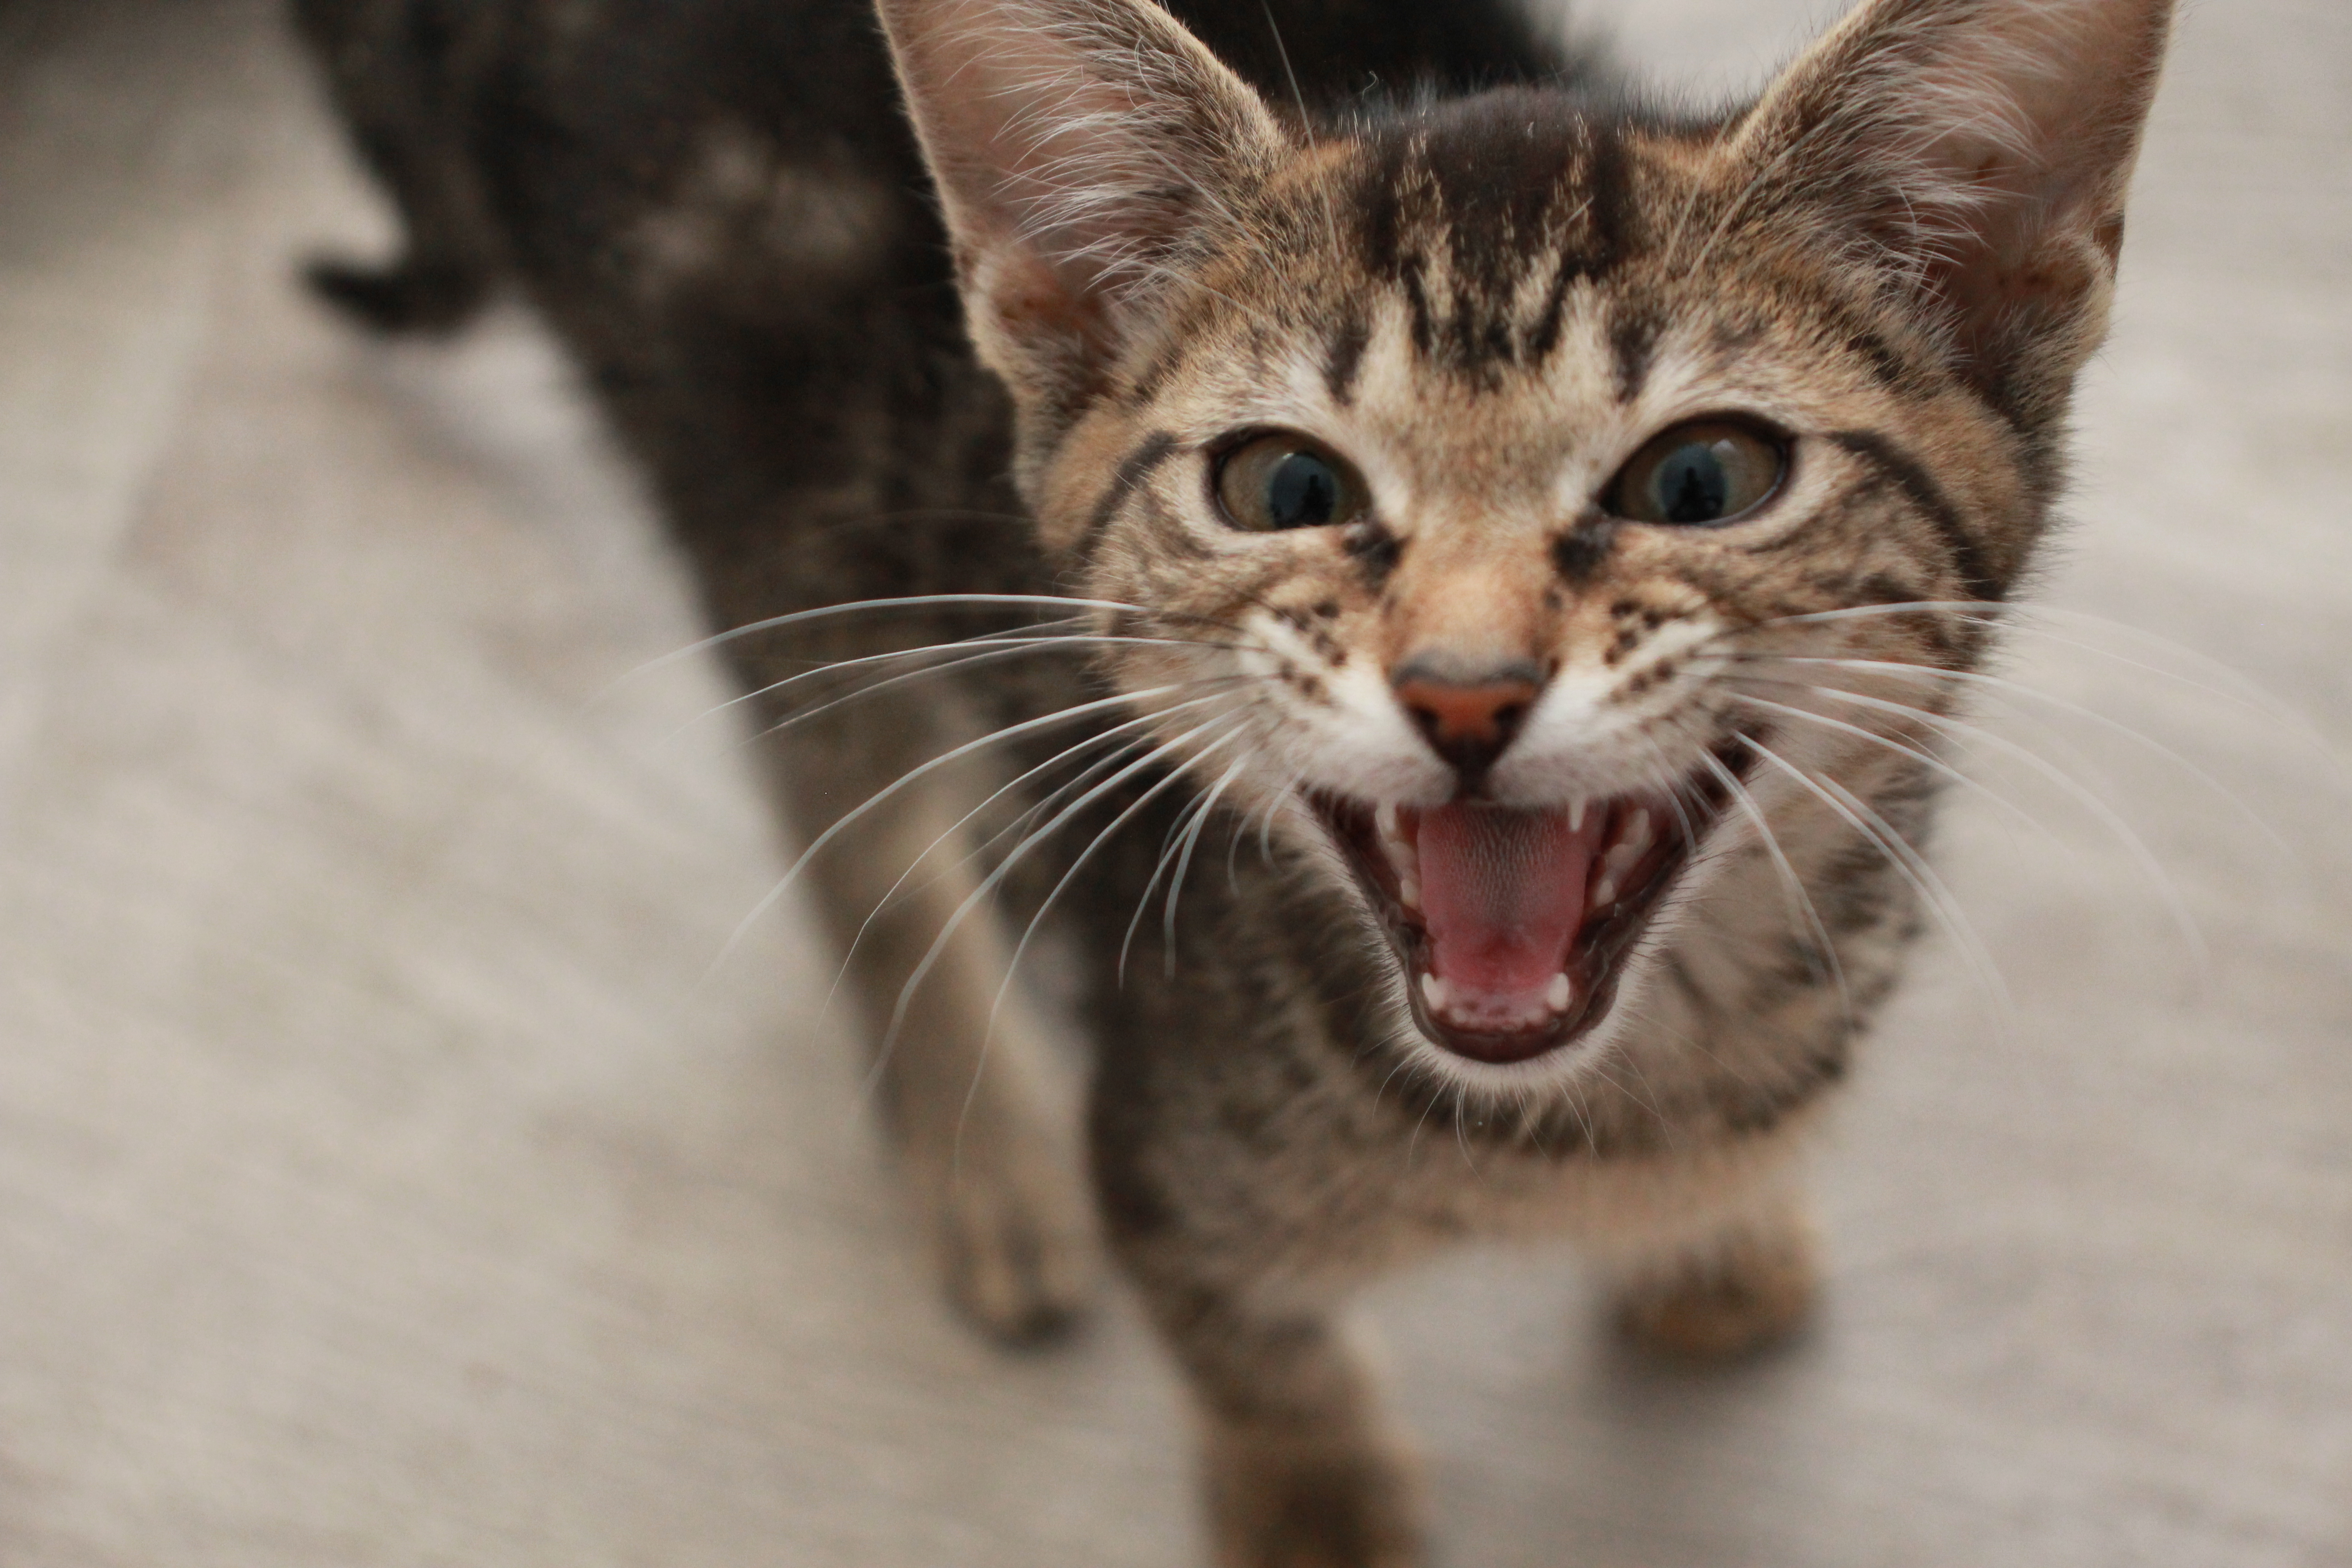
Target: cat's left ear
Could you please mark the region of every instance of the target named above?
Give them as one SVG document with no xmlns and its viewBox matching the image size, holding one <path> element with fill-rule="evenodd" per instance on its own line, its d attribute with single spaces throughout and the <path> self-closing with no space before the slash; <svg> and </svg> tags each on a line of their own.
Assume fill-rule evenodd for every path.
<svg viewBox="0 0 2352 1568">
<path fill-rule="evenodd" d="M 1833 213 L 1948 328 L 1961 370 L 2002 400 L 2035 403 L 2063 388 L 2102 337 L 2122 236 L 2125 196 L 2168 34 L 2174 0 L 1867 0 L 1776 81 L 1733 133 L 1733 176 Z"/>
<path fill-rule="evenodd" d="M 1229 197 L 1264 173 L 1286 144 L 1276 121 L 1257 94 L 1150 0 L 881 0 L 880 9 L 916 127 L 940 190 L 973 337 L 982 359 L 1008 382 L 1027 417 L 1051 424 L 1076 405 L 1181 257 L 1229 221 Z"/>
</svg>

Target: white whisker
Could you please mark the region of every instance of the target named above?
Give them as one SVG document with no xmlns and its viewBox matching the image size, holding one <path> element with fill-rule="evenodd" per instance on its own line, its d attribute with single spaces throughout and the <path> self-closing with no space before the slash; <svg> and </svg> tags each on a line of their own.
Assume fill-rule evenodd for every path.
<svg viewBox="0 0 2352 1568">
<path fill-rule="evenodd" d="M 752 622 L 693 642 L 633 668 L 607 685 L 592 702 L 634 678 L 750 636 L 854 614 L 923 608 L 938 609 L 1004 610 L 1049 606 L 1065 609 L 1092 609 L 1151 616 L 1150 608 L 1119 601 L 1076 598 L 1056 595 L 984 594 L 939 594 L 877 598 L 824 605 Z"/>
<path fill-rule="evenodd" d="M 1074 706 L 994 731 L 918 765 L 835 821 L 803 849 L 780 879 L 736 927 L 704 975 L 705 983 L 730 957 L 752 926 L 782 900 L 812 859 L 837 837 L 878 806 L 928 775 L 992 745 L 1101 711 L 1182 690 L 1184 686 L 1174 684 L 1131 693 L 1121 693 Z"/>
<path fill-rule="evenodd" d="M 1249 758 L 1239 758 L 1206 795 L 1188 834 L 1167 893 L 1163 929 L 1165 973 L 1171 980 L 1175 973 L 1177 913 L 1180 897 L 1192 859 L 1208 819 L 1221 795 L 1244 768 Z"/>
<path fill-rule="evenodd" d="M 877 1055 L 885 1059 L 894 1047 L 915 994 L 943 953 L 958 928 L 995 889 L 1026 855 L 1079 813 L 1131 776 L 1223 723 L 1239 723 L 1240 715 L 1223 714 L 1147 752 L 1064 808 L 1043 827 L 1027 836 L 958 906 L 902 986 Z M 1077 855 L 1034 915 L 1011 955 L 990 1012 L 957 1130 L 956 1147 L 959 1156 L 964 1123 L 984 1072 L 989 1045 L 1020 961 L 1047 912 L 1097 849 L 1156 796 L 1181 781 L 1186 770 L 1241 732 L 1236 728 L 1178 765 L 1130 804 Z"/>
<path fill-rule="evenodd" d="M 1755 829 L 1787 890 L 1792 911 L 1803 921 L 1820 955 L 1817 959 L 1809 954 L 1809 967 L 1832 980 L 1850 1029 L 1854 1026 L 1854 1013 L 1841 959 L 1814 903 L 1759 805 L 1736 775 L 1710 752 L 1702 752 L 1703 759 Z"/>
<path fill-rule="evenodd" d="M 1956 680 L 2002 694 L 2031 699 L 2128 739 L 2178 767 L 2229 804 L 2284 853 L 2291 853 L 2286 844 L 2261 816 L 2211 774 L 2163 743 L 2129 726 L 2083 705 L 2016 681 L 1976 671 L 1942 668 L 1894 661 L 1815 656 L 1769 654 L 1760 656 L 1786 664 L 1827 666 L 1916 681 Z"/>
<path fill-rule="evenodd" d="M 1824 803 L 1843 820 L 1874 844 L 1919 894 L 1962 952 L 1994 1003 L 1996 1029 L 2003 1039 L 2013 1037 L 2013 1011 L 2007 989 L 1990 958 L 1946 884 L 1914 847 L 1866 805 L 1832 780 L 1816 779 L 1752 737 L 1742 735 L 1741 742 Z"/>
<path fill-rule="evenodd" d="M 850 962 L 873 923 L 918 869 L 935 853 L 1005 796 L 1087 750 L 1157 722 L 1166 715 L 1223 700 L 1221 693 L 1174 704 L 1092 734 L 1000 786 L 937 837 L 898 877 L 865 919 L 848 944 L 820 1016 L 829 1009 Z M 1085 787 L 1103 770 L 1115 765 L 1140 742 L 1130 738 L 1116 748 L 1108 758 L 1097 759 L 1073 778 L 1047 794 L 999 833 L 974 848 L 960 864 L 968 863 L 1005 833 L 1018 830 L 1024 822 L 1051 808 L 1066 792 Z"/>
<path fill-rule="evenodd" d="M 1993 748 L 2028 766 L 2084 808 L 2114 836 L 2149 882 L 2189 952 L 2201 981 L 2210 976 L 2210 950 L 2191 911 L 2161 863 L 2121 815 L 2077 779 L 2027 747 L 1978 725 L 1841 688 L 1816 685 L 1807 688 L 1826 698 L 1874 710 L 1898 714 Z M 2002 798 L 1962 775 L 1954 775 L 1999 803 Z"/>
</svg>

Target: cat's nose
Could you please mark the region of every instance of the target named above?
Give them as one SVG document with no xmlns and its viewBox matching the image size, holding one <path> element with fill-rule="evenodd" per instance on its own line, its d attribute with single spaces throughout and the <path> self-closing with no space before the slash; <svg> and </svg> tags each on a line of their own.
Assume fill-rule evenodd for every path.
<svg viewBox="0 0 2352 1568">
<path fill-rule="evenodd" d="M 1391 674 L 1394 695 L 1435 752 L 1461 773 L 1465 785 L 1475 785 L 1511 743 L 1541 689 L 1540 670 L 1529 660 L 1473 668 L 1437 656 L 1423 655 L 1407 661 Z"/>
</svg>

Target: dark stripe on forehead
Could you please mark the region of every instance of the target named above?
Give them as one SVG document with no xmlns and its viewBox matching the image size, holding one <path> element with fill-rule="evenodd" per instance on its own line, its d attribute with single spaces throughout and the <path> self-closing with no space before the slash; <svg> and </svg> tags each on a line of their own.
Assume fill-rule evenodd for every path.
<svg viewBox="0 0 2352 1568">
<path fill-rule="evenodd" d="M 1587 124 L 1591 159 L 1585 198 L 1589 205 L 1582 225 L 1591 237 L 1586 249 L 1588 258 L 1585 276 L 1599 278 L 1626 252 L 1635 211 L 1631 191 L 1630 159 L 1623 132 L 1618 126 Z"/>
<path fill-rule="evenodd" d="M 1343 406 L 1349 405 L 1370 335 L 1369 320 L 1360 310 L 1349 313 L 1333 334 L 1328 345 L 1323 372 L 1326 387 L 1334 401 Z"/>
<path fill-rule="evenodd" d="M 1529 364 L 1541 365 L 1559 344 L 1569 288 L 1581 273 L 1580 257 L 1565 249 L 1559 257 L 1543 306 L 1528 336 L 1527 357 Z"/>
<path fill-rule="evenodd" d="M 1378 129 L 1370 138 L 1356 201 L 1360 243 L 1368 272 L 1403 295 L 1417 352 L 1474 379 L 1489 380 L 1505 365 L 1541 363 L 1558 346 L 1566 302 L 1576 281 L 1604 276 L 1622 256 L 1629 214 L 1626 146 L 1620 128 L 1587 117 L 1573 101 L 1559 94 L 1516 88 L 1426 109 Z M 1541 304 L 1530 321 L 1519 305 L 1531 272 L 1545 279 Z M 1433 276 L 1444 277 L 1442 320 L 1429 291 Z"/>
<path fill-rule="evenodd" d="M 1563 215 L 1561 244 L 1545 308 L 1529 337 L 1529 363 L 1541 363 L 1558 345 L 1568 296 L 1577 280 L 1602 279 L 1617 263 L 1626 247 L 1631 208 L 1627 153 L 1622 131 L 1618 127 L 1585 122 L 1584 163 L 1580 190 L 1563 195 L 1578 204 Z"/>
<path fill-rule="evenodd" d="M 1617 397 L 1621 403 L 1631 404 L 1643 391 L 1663 327 L 1657 316 L 1641 306 L 1620 303 L 1612 315 L 1610 336 Z"/>
<path fill-rule="evenodd" d="M 1998 602 L 2005 596 L 2006 581 L 1994 568 L 1983 547 L 1970 535 L 1961 515 L 1925 468 L 1882 436 L 1867 431 L 1829 432 L 1829 440 L 1872 467 L 1879 476 L 1895 486 L 1930 522 L 1949 552 L 1950 563 L 1971 598 Z"/>
<path fill-rule="evenodd" d="M 1412 341 L 1417 353 L 1425 360 L 1433 357 L 1436 337 L 1436 329 L 1423 279 L 1424 261 L 1417 255 L 1407 258 L 1400 268 L 1400 282 L 1405 295 Z"/>
<path fill-rule="evenodd" d="M 1175 436 L 1165 431 L 1152 433 L 1121 462 L 1111 482 L 1095 507 L 1078 547 L 1082 552 L 1091 550 L 1108 526 L 1138 489 L 1175 450 L 1178 444 Z"/>
</svg>

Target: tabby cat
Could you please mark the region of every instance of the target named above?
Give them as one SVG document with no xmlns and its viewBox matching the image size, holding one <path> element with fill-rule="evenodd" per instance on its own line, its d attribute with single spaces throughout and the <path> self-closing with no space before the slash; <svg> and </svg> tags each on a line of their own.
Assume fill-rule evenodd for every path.
<svg viewBox="0 0 2352 1568">
<path fill-rule="evenodd" d="M 451 330 L 510 277 L 558 329 L 652 479 L 771 745 L 781 803 L 876 1041 L 876 1081 L 960 1305 L 1007 1339 L 1045 1334 L 1082 1308 L 1106 1237 L 1198 1395 L 1214 1550 L 1223 1564 L 1407 1564 L 1422 1551 L 1412 1464 L 1342 1325 L 1344 1303 L 1370 1277 L 1459 1237 L 1566 1236 L 1591 1249 L 1637 1341 L 1674 1353 L 1735 1353 L 1796 1328 L 1816 1289 L 1797 1157 L 1940 886 L 1919 851 L 1939 776 L 1937 727 L 2051 521 L 2072 382 L 2105 330 L 2127 180 L 2168 28 L 2170 0 L 1868 0 L 1748 103 L 1710 114 L 1653 110 L 1493 0 L 882 0 L 879 22 L 856 0 L 299 0 L 362 152 L 401 205 L 408 248 L 388 268 L 318 265 L 314 285 L 381 330 Z M 1045 1022 L 1020 963 L 1040 932 L 1065 947 L 1094 1054 L 1085 1158 L 1039 1100 Z"/>
</svg>

